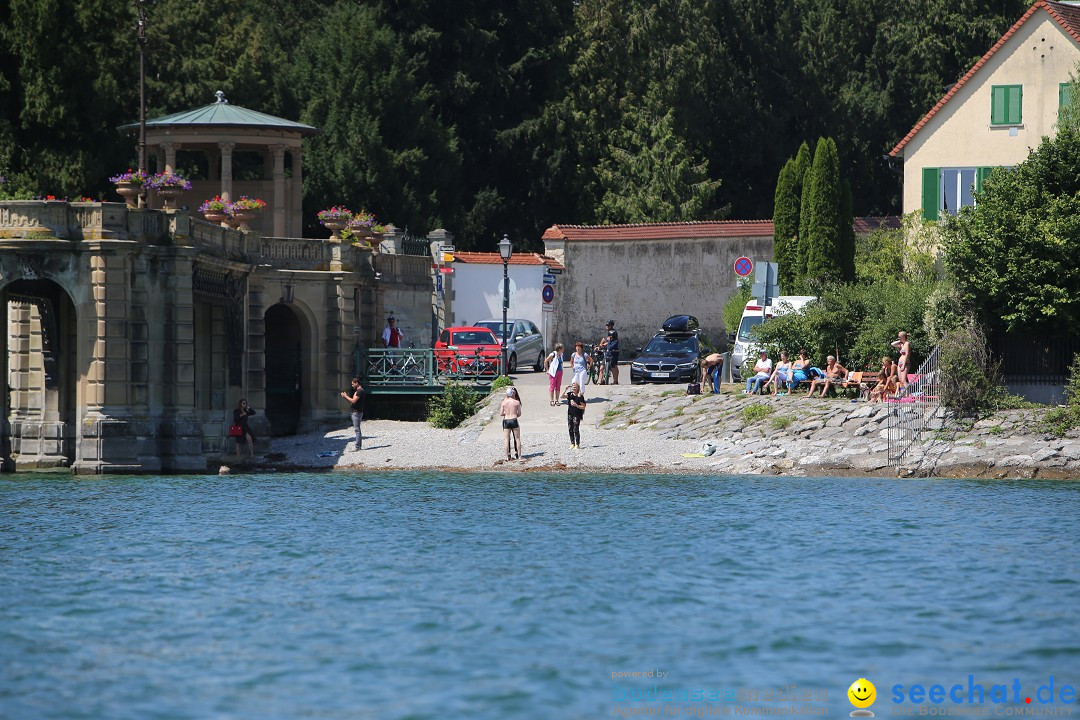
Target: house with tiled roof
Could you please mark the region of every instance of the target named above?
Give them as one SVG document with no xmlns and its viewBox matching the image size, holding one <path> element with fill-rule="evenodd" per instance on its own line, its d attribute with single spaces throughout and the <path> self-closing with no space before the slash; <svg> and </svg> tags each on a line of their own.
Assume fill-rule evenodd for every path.
<svg viewBox="0 0 1080 720">
<path fill-rule="evenodd" d="M 992 167 L 1012 167 L 1024 161 L 1043 136 L 1054 135 L 1060 108 L 1068 103 L 1069 76 L 1080 60 L 1080 3 L 1038 0 L 945 94 L 889 153 L 904 160 L 903 213 L 921 210 L 926 219 L 935 220 L 974 204 L 974 195 Z"/>
</svg>

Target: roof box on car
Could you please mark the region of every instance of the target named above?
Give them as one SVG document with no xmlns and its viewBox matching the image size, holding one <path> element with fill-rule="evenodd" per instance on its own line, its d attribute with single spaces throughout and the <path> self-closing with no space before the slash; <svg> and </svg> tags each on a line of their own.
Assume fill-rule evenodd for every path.
<svg viewBox="0 0 1080 720">
<path fill-rule="evenodd" d="M 677 315 L 667 318 L 663 323 L 662 328 L 664 332 L 681 333 L 690 333 L 699 330 L 699 323 L 696 317 L 689 315 Z"/>
</svg>

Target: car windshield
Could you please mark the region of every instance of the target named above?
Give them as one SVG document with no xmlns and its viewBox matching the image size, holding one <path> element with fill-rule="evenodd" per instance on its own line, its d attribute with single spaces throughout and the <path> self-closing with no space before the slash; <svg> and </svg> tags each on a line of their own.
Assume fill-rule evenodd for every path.
<svg viewBox="0 0 1080 720">
<path fill-rule="evenodd" d="M 744 316 L 742 319 L 738 335 L 738 339 L 744 341 L 750 340 L 750 330 L 763 322 L 763 318 L 759 316 Z"/>
<path fill-rule="evenodd" d="M 696 337 L 680 337 L 659 336 L 652 338 L 643 353 L 658 354 L 687 353 L 696 353 L 698 349 L 698 343 Z"/>
<path fill-rule="evenodd" d="M 452 334 L 452 344 L 457 345 L 480 345 L 497 344 L 495 337 L 491 332 L 479 331 L 461 331 Z"/>
<path fill-rule="evenodd" d="M 488 328 L 498 338 L 502 338 L 502 333 L 503 323 L 500 321 L 488 321 L 477 324 L 480 327 Z M 513 334 L 514 324 L 509 322 L 506 325 L 506 333 L 508 338 L 512 338 Z"/>
</svg>

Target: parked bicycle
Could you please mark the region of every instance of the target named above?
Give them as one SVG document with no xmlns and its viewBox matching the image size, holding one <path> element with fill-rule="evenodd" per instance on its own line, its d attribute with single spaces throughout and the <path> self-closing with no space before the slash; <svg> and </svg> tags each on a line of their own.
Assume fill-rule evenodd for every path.
<svg viewBox="0 0 1080 720">
<path fill-rule="evenodd" d="M 603 345 L 597 344 L 593 346 L 591 353 L 592 363 L 588 375 L 588 380 L 590 384 L 597 385 L 606 385 L 609 379 L 610 372 Z"/>
</svg>

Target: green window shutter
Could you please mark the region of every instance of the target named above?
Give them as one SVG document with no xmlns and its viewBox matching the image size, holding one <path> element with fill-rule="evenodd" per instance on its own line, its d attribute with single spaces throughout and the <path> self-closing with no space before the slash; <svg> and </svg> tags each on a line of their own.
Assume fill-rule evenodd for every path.
<svg viewBox="0 0 1080 720">
<path fill-rule="evenodd" d="M 991 125 L 1005 124 L 1006 89 L 1001 86 L 994 86 L 992 89 L 992 102 Z"/>
<path fill-rule="evenodd" d="M 923 168 L 922 173 L 922 202 L 923 218 L 926 220 L 937 220 L 939 215 L 940 199 L 940 172 L 938 168 Z"/>
<path fill-rule="evenodd" d="M 1071 100 L 1071 83 L 1066 82 L 1059 84 L 1059 104 L 1058 119 L 1061 120 L 1063 111 L 1069 104 Z"/>
<path fill-rule="evenodd" d="M 978 167 L 976 173 L 976 184 L 975 188 L 976 192 L 981 192 L 985 181 L 993 169 L 993 167 Z"/>
<path fill-rule="evenodd" d="M 1009 89 L 1008 117 L 1007 122 L 1010 124 L 1022 124 L 1022 86 L 1014 86 Z"/>
<path fill-rule="evenodd" d="M 1005 86 L 992 86 L 992 100 L 991 125 L 1011 125 L 1022 124 L 1022 85 L 1009 85 Z"/>
</svg>

